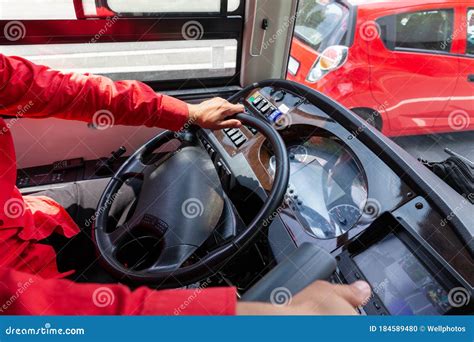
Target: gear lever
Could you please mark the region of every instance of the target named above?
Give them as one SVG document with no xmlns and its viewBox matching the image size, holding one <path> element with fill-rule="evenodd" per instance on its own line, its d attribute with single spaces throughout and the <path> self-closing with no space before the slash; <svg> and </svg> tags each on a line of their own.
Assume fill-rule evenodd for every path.
<svg viewBox="0 0 474 342">
<path fill-rule="evenodd" d="M 261 302 L 272 302 L 279 299 L 274 297 L 278 296 L 279 290 L 283 290 L 294 296 L 299 292 L 317 280 L 327 280 L 335 272 L 337 264 L 336 259 L 326 251 L 317 245 L 310 243 L 304 243 L 285 260 L 279 264 L 267 274 L 242 296 L 242 301 Z"/>
</svg>

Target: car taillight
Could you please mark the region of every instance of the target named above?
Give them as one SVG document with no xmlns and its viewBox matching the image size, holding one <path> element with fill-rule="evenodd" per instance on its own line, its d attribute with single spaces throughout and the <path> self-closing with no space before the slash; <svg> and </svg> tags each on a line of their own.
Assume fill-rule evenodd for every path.
<svg viewBox="0 0 474 342">
<path fill-rule="evenodd" d="M 346 62 L 348 55 L 348 48 L 345 46 L 331 46 L 324 50 L 316 60 L 307 77 L 307 82 L 314 83 L 318 81 L 328 73 L 339 68 Z"/>
</svg>

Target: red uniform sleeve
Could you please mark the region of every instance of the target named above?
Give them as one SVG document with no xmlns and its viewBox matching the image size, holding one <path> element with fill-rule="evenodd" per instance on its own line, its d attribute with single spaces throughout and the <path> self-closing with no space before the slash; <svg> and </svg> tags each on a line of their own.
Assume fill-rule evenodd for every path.
<svg viewBox="0 0 474 342">
<path fill-rule="evenodd" d="M 217 288 L 186 290 L 174 290 L 154 291 L 144 287 L 131 292 L 126 286 L 118 285 L 78 284 L 68 280 L 54 279 L 44 279 L 10 269 L 0 267 L 0 314 L 5 315 L 221 315 L 235 315 L 236 309 L 236 299 L 235 288 Z"/>
<path fill-rule="evenodd" d="M 157 94 L 149 87 L 141 82 L 133 81 L 121 81 L 115 82 L 105 77 L 59 72 L 44 66 L 39 66 L 19 57 L 8 57 L 0 54 L 0 114 L 10 116 L 43 118 L 52 116 L 66 119 L 93 122 L 95 118 L 100 118 L 100 113 L 107 113 L 112 115 L 112 124 L 121 125 L 159 127 L 176 131 L 182 128 L 188 119 L 189 114 L 187 106 L 184 102 L 168 96 Z"/>
<path fill-rule="evenodd" d="M 143 125 L 174 130 L 179 130 L 185 123 L 188 118 L 188 111 L 185 103 L 170 97 L 155 94 L 151 88 L 139 82 L 129 81 L 115 82 L 103 77 L 61 73 L 43 66 L 39 66 L 18 57 L 6 57 L 0 54 L 0 114 L 16 117 L 42 118 L 51 116 L 68 119 L 92 122 L 96 113 L 100 111 L 107 111 L 112 113 L 115 125 Z M 0 267 L 0 314 L 21 315 L 234 315 L 236 308 L 236 296 L 234 288 L 217 288 L 186 290 L 155 291 L 145 287 L 140 288 L 132 292 L 124 285 L 79 284 L 65 279 L 46 279 L 6 267 Z"/>
</svg>

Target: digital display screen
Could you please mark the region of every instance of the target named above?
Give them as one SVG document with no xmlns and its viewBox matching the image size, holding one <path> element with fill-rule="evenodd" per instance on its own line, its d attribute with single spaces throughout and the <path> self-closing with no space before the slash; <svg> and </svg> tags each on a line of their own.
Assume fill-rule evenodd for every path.
<svg viewBox="0 0 474 342">
<path fill-rule="evenodd" d="M 447 292 L 407 247 L 404 243 L 391 233 L 384 239 L 353 258 L 355 262 L 371 285 L 374 293 L 378 296 L 392 315 L 438 315 L 446 313 L 450 308 Z"/>
</svg>

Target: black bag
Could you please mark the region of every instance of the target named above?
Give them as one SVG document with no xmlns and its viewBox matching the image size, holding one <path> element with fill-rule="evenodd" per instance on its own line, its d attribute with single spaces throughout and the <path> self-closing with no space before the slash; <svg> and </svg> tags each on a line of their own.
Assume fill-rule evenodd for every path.
<svg viewBox="0 0 474 342">
<path fill-rule="evenodd" d="M 474 169 L 461 157 L 453 156 L 442 162 L 428 162 L 420 159 L 420 161 L 439 177 L 473 204 L 474 204 Z"/>
</svg>

